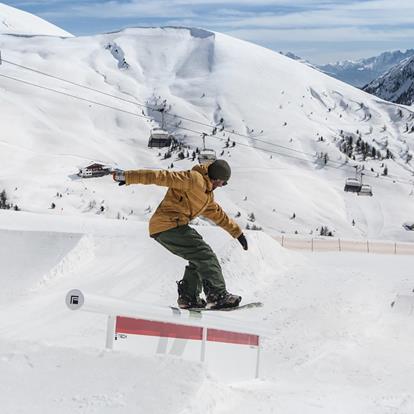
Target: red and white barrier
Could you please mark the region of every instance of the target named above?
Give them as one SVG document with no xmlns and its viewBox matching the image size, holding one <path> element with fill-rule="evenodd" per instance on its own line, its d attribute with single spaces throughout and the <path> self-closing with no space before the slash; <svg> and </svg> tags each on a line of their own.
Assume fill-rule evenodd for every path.
<svg viewBox="0 0 414 414">
<path fill-rule="evenodd" d="M 89 295 L 85 296 L 80 290 L 71 290 L 66 297 L 66 303 L 71 310 L 80 310 L 108 314 L 106 347 L 147 355 L 162 354 L 205 363 L 211 372 L 219 375 L 221 379 L 229 380 L 234 379 L 258 378 L 260 365 L 260 336 L 269 333 L 254 326 L 250 326 L 246 323 L 225 315 L 220 315 L 209 313 L 202 313 L 126 301 Z"/>
</svg>

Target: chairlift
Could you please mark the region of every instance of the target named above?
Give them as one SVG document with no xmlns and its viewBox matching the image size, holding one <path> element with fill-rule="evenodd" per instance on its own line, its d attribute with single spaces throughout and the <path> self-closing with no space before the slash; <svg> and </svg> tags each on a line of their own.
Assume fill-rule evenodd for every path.
<svg viewBox="0 0 414 414">
<path fill-rule="evenodd" d="M 373 196 L 373 194 L 371 185 L 366 184 L 362 184 L 360 189 L 357 194 L 358 196 L 360 195 Z"/>
<path fill-rule="evenodd" d="M 356 193 L 360 192 L 362 185 L 362 183 L 360 179 L 358 178 L 346 178 L 344 189 L 344 191 L 349 192 L 356 192 Z"/>
<path fill-rule="evenodd" d="M 161 128 L 153 128 L 151 131 L 148 143 L 148 147 L 152 148 L 153 147 L 159 148 L 164 147 L 168 147 L 171 145 L 172 141 L 172 137 L 169 133 Z"/>
<path fill-rule="evenodd" d="M 214 161 L 217 159 L 215 150 L 211 149 L 205 149 L 207 148 L 200 150 L 200 152 L 198 158 L 199 163 L 202 164 L 207 162 Z"/>
<path fill-rule="evenodd" d="M 206 148 L 205 145 L 205 139 L 207 134 L 203 133 L 202 136 L 203 144 L 203 148 L 200 152 L 198 158 L 199 163 L 202 164 L 208 162 L 212 162 L 216 160 L 217 159 L 215 150 Z"/>
</svg>

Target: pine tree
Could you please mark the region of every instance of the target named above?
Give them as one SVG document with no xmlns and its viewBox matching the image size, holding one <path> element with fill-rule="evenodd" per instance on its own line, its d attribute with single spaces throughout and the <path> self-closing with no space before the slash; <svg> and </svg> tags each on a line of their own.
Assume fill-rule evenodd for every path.
<svg viewBox="0 0 414 414">
<path fill-rule="evenodd" d="M 9 207 L 7 203 L 7 195 L 5 190 L 3 190 L 0 194 L 0 209 L 8 209 Z"/>
</svg>

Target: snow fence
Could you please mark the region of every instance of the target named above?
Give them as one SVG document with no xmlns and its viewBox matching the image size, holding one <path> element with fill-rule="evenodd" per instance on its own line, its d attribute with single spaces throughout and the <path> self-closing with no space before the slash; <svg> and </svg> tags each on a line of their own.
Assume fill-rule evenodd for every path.
<svg viewBox="0 0 414 414">
<path fill-rule="evenodd" d="M 329 237 L 308 238 L 279 235 L 281 236 L 273 236 L 282 246 L 288 249 L 299 250 L 306 250 L 316 252 L 326 252 L 330 251 L 349 252 L 361 252 L 383 254 L 414 255 L 414 243 L 385 241 L 355 240 L 351 240 Z"/>
</svg>

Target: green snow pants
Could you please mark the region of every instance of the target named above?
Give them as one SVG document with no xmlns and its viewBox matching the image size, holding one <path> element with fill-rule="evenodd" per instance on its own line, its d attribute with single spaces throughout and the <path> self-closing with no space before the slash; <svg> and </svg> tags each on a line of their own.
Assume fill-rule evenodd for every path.
<svg viewBox="0 0 414 414">
<path fill-rule="evenodd" d="M 226 291 L 226 287 L 220 264 L 219 263 L 217 257 L 211 248 L 197 231 L 188 225 L 184 225 L 161 232 L 154 236 L 154 239 L 172 253 L 186 260 L 189 262 L 185 269 L 183 279 L 185 282 L 183 285 L 187 294 L 191 297 L 198 297 L 203 289 L 207 297 L 210 294 L 220 294 Z"/>
</svg>

